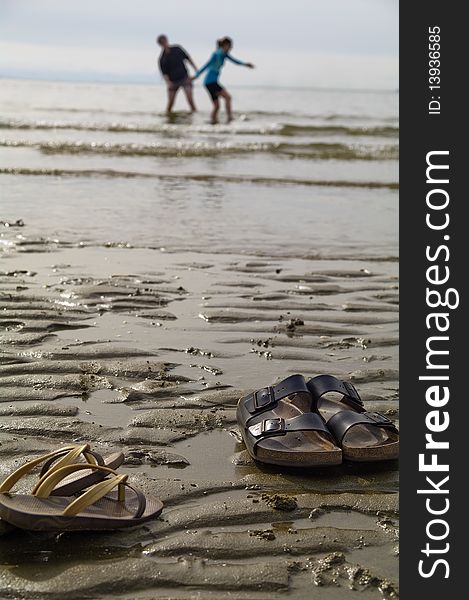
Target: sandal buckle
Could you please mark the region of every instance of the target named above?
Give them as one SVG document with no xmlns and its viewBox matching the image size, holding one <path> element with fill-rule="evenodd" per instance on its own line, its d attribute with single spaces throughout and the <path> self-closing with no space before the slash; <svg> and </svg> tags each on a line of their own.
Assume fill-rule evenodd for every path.
<svg viewBox="0 0 469 600">
<path fill-rule="evenodd" d="M 262 389 L 255 392 L 254 395 L 254 406 L 256 410 L 263 408 L 273 403 L 274 401 L 274 396 L 273 391 L 271 387 L 267 387 Z"/>
<path fill-rule="evenodd" d="M 386 424 L 391 423 L 391 421 L 384 415 L 380 413 L 376 412 L 366 412 L 365 414 L 373 421 L 377 423 Z"/>
<path fill-rule="evenodd" d="M 267 419 L 262 422 L 262 433 L 266 433 L 269 434 L 284 431 L 285 427 L 285 422 L 283 418 L 275 418 L 271 419 Z"/>
</svg>

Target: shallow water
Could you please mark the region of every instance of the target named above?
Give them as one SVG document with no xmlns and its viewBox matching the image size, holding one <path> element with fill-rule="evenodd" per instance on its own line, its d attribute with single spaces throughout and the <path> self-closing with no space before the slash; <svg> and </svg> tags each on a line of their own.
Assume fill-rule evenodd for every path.
<svg viewBox="0 0 469 600">
<path fill-rule="evenodd" d="M 300 371 L 307 376 L 328 372 L 355 382 L 368 407 L 398 419 L 397 94 L 302 90 L 233 89 L 237 119 L 230 125 L 210 126 L 204 91 L 196 90 L 201 112 L 193 116 L 178 112 L 170 121 L 160 112 L 165 100 L 162 87 L 3 81 L 0 108 L 0 292 L 1 296 L 0 427 L 1 477 L 17 465 L 18 456 L 30 457 L 72 440 L 87 440 L 104 453 L 121 448 L 128 458 L 123 468 L 145 491 L 159 495 L 167 506 L 159 520 L 127 532 L 67 534 L 59 537 L 6 530 L 0 541 L 0 598 L 61 598 L 218 598 L 311 597 L 311 583 L 320 600 L 343 598 L 359 589 L 365 598 L 397 598 L 397 464 L 343 466 L 301 472 L 254 464 L 239 441 L 234 410 L 240 394 Z M 291 513 L 274 503 L 277 494 L 294 500 Z"/>
</svg>

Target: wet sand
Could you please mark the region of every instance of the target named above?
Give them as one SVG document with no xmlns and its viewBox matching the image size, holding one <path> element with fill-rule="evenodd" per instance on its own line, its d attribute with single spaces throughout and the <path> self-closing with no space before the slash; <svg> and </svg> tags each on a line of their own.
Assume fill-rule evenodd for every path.
<svg viewBox="0 0 469 600">
<path fill-rule="evenodd" d="M 321 598 L 343 598 L 349 589 L 361 589 L 366 597 L 396 598 L 397 558 L 397 465 L 344 465 L 340 467 L 299 472 L 254 464 L 240 441 L 235 419 L 235 403 L 244 392 L 300 371 L 308 377 L 324 371 L 354 381 L 369 408 L 397 418 L 397 310 L 396 265 L 394 261 L 271 259 L 236 255 L 99 247 L 68 247 L 45 253 L 47 244 L 36 239 L 13 247 L 1 275 L 3 350 L 1 354 L 0 454 L 2 476 L 38 452 L 47 452 L 64 443 L 90 441 L 100 452 L 123 450 L 128 458 L 123 469 L 146 491 L 158 494 L 166 504 L 161 519 L 130 531 L 101 534 L 28 535 L 5 527 L 1 538 L 3 570 L 0 580 L 1 598 L 108 598 L 119 592 L 125 598 L 190 598 L 198 589 L 204 597 L 263 598 L 283 595 L 289 590 L 296 598 L 310 598 L 312 584 L 322 586 Z M 15 227 L 2 236 L 15 244 Z M 25 478 L 20 487 L 27 491 L 32 478 Z"/>
</svg>

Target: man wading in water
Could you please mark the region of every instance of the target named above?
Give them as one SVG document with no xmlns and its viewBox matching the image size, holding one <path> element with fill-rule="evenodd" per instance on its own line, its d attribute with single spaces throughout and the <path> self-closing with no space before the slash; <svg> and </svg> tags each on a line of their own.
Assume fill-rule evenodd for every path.
<svg viewBox="0 0 469 600">
<path fill-rule="evenodd" d="M 167 114 L 171 113 L 179 87 L 183 88 L 188 102 L 192 112 L 196 112 L 192 91 L 192 81 L 186 68 L 185 61 L 188 61 L 196 72 L 197 68 L 191 58 L 184 49 L 177 45 L 170 45 L 167 36 L 163 34 L 158 36 L 157 43 L 161 46 L 162 50 L 159 60 L 159 67 L 167 85 L 168 101 L 167 110 Z"/>
</svg>

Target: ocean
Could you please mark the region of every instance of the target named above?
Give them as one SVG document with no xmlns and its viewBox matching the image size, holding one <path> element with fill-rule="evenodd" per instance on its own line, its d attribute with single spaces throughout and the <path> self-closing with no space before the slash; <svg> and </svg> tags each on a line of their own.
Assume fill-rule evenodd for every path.
<svg viewBox="0 0 469 600">
<path fill-rule="evenodd" d="M 318 253 L 369 252 L 379 255 L 396 255 L 397 234 L 398 138 L 397 93 L 233 88 L 235 123 L 215 126 L 209 125 L 209 103 L 202 85 L 195 88 L 200 113 L 192 116 L 185 112 L 183 95 L 179 96 L 176 115 L 169 121 L 163 113 L 166 93 L 162 86 L 54 83 L 3 80 L 0 109 L 0 172 L 2 176 L 3 210 L 10 212 L 21 202 L 22 212 L 29 211 L 43 236 L 61 236 L 68 221 L 75 223 L 67 240 L 122 239 L 130 243 L 194 247 L 203 244 L 234 249 L 270 250 L 287 236 L 292 247 Z M 90 210 L 99 217 L 90 222 Z M 131 204 L 131 218 L 125 218 Z"/>
</svg>

